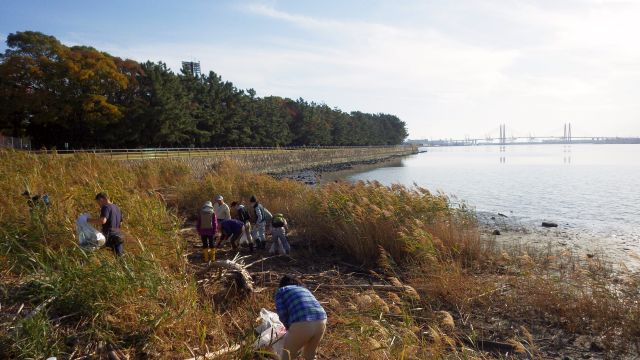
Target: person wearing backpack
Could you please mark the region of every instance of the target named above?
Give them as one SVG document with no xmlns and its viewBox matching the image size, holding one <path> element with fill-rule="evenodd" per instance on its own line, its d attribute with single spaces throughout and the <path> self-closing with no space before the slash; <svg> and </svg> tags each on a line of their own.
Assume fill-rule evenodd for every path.
<svg viewBox="0 0 640 360">
<path fill-rule="evenodd" d="M 290 246 L 286 234 L 288 230 L 287 222 L 283 214 L 278 213 L 273 216 L 271 224 L 272 245 L 269 252 L 272 254 L 276 253 L 280 255 L 285 254 L 289 255 L 290 251 Z"/>
<path fill-rule="evenodd" d="M 217 217 L 215 213 L 214 208 L 211 202 L 207 201 L 200 210 L 196 226 L 197 231 L 201 238 L 203 246 L 202 250 L 203 260 L 207 262 L 215 260 L 215 244 L 214 242 L 218 227 Z"/>
<path fill-rule="evenodd" d="M 255 235 L 256 243 L 258 249 L 266 249 L 266 224 L 271 222 L 272 218 L 272 214 L 261 204 L 257 200 L 256 196 L 252 195 L 250 199 L 251 205 L 255 212 L 256 219 L 255 222 L 255 227 L 253 231 Z"/>
</svg>

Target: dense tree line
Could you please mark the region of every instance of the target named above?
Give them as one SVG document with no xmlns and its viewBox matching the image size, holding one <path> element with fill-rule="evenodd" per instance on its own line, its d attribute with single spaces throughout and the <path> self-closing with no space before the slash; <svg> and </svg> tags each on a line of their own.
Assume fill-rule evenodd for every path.
<svg viewBox="0 0 640 360">
<path fill-rule="evenodd" d="M 253 89 L 243 91 L 213 72 L 196 77 L 185 71 L 175 75 L 163 62 L 138 63 L 132 60 L 124 60 L 86 46 L 66 46 L 53 37 L 37 32 L 25 31 L 7 36 L 7 50 L 0 57 L 0 132 L 12 136 L 29 136 L 36 147 L 61 148 L 68 142 L 72 148 L 166 147 L 326 145 L 384 145 L 401 143 L 407 136 L 405 123 L 393 115 L 356 112 L 347 113 L 323 104 L 273 96 L 259 98 Z"/>
</svg>

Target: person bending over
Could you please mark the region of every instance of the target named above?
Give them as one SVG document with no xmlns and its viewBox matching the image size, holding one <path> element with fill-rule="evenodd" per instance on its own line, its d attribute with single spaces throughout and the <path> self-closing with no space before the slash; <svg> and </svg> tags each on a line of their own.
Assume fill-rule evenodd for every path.
<svg viewBox="0 0 640 360">
<path fill-rule="evenodd" d="M 122 221 L 122 214 L 120 208 L 111 202 L 108 196 L 105 193 L 101 192 L 96 195 L 95 199 L 100 208 L 100 217 L 96 219 L 88 219 L 89 223 L 101 226 L 101 231 L 106 238 L 106 242 L 105 246 L 112 249 L 116 256 L 122 256 L 124 252 L 124 238 L 120 230 L 120 228 Z"/>
<path fill-rule="evenodd" d="M 272 254 L 277 254 L 281 255 L 283 254 L 290 255 L 290 246 L 287 237 L 288 225 L 286 219 L 283 214 L 279 213 L 273 216 L 271 227 L 271 231 L 273 243 L 269 252 Z"/>
<path fill-rule="evenodd" d="M 250 220 L 251 218 L 249 213 L 243 204 L 236 204 L 235 211 L 236 209 L 236 216 L 234 218 L 244 223 L 245 235 L 249 244 L 250 249 L 253 253 L 254 243 L 252 233 L 251 221 Z"/>
<path fill-rule="evenodd" d="M 223 241 L 228 239 L 232 246 L 233 250 L 237 250 L 238 246 L 238 241 L 242 235 L 244 231 L 244 225 L 241 221 L 234 219 L 228 219 L 221 222 L 221 237 L 216 245 L 218 248 L 222 246 Z"/>
<path fill-rule="evenodd" d="M 302 354 L 306 360 L 312 360 L 316 358 L 316 353 L 319 345 L 324 335 L 326 328 L 327 314 L 323 308 L 311 292 L 305 288 L 300 280 L 293 276 L 289 275 L 284 275 L 280 281 L 279 288 L 275 294 L 276 311 L 281 321 L 288 330 L 284 338 L 284 347 L 281 355 L 281 359 L 286 360 L 295 359 L 297 355 L 298 351 L 302 350 Z"/>
</svg>

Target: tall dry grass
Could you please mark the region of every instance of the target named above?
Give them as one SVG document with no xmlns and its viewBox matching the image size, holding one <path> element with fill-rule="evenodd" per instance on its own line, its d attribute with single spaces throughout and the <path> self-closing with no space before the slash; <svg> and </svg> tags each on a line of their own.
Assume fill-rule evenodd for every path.
<svg viewBox="0 0 640 360">
<path fill-rule="evenodd" d="M 409 188 L 398 185 L 386 187 L 374 182 L 352 184 L 345 182 L 331 183 L 321 187 L 312 187 L 290 180 L 278 180 L 265 175 L 253 174 L 245 170 L 239 170 L 233 162 L 222 163 L 216 171 L 201 178 L 183 182 L 175 195 L 172 204 L 184 213 L 195 213 L 202 203 L 220 193 L 229 202 L 233 200 L 249 204 L 249 199 L 253 194 L 273 213 L 283 213 L 296 231 L 319 248 L 329 246 L 333 247 L 361 264 L 371 265 L 376 263 L 381 246 L 399 262 L 421 261 L 430 260 L 435 262 L 454 258 L 466 263 L 480 257 L 484 250 L 479 240 L 476 220 L 473 213 L 465 209 L 452 209 L 447 197 L 441 194 L 433 194 L 422 188 Z"/>
<path fill-rule="evenodd" d="M 350 358 L 410 358 L 473 357 L 468 348 L 459 346 L 466 338 L 475 341 L 479 335 L 472 325 L 490 315 L 506 320 L 510 327 L 552 327 L 572 334 L 601 335 L 608 354 L 625 355 L 640 339 L 640 281 L 632 275 L 622 280 L 608 272 L 605 266 L 534 249 L 497 249 L 494 244 L 481 241 L 473 211 L 453 208 L 446 197 L 417 187 L 383 186 L 377 183 L 334 183 L 312 188 L 296 182 L 257 175 L 226 161 L 203 176 L 196 176 L 180 162 L 157 160 L 128 165 L 89 155 L 69 157 L 28 155 L 24 153 L 1 151 L 0 156 L 0 244 L 0 303 L 0 352 L 14 358 L 40 358 L 56 354 L 62 357 L 75 353 L 97 357 L 102 348 L 112 346 L 137 357 L 172 358 L 188 357 L 195 346 L 201 350 L 252 341 L 252 320 L 261 307 L 272 307 L 271 295 L 265 291 L 220 313 L 210 298 L 203 297 L 185 259 L 185 243 L 176 233 L 186 219 L 196 213 L 202 203 L 220 193 L 228 200 L 246 201 L 254 194 L 273 212 L 284 213 L 309 256 L 339 256 L 351 263 L 376 268 L 382 263 L 403 281 L 413 285 L 422 296 L 400 309 L 401 326 L 379 329 L 383 311 L 376 307 L 353 310 L 345 306 L 357 292 L 336 292 L 328 306 L 334 323 L 324 345 Z M 87 253 L 76 246 L 74 220 L 81 211 L 98 213 L 93 198 L 98 191 L 107 191 L 124 212 L 127 256 L 118 260 L 108 251 Z M 440 332 L 436 321 L 426 323 L 427 313 L 418 320 L 410 309 L 449 309 L 461 329 Z M 20 194 L 26 189 L 48 193 L 53 204 L 47 214 L 32 215 Z M 363 343 L 373 336 L 383 346 L 373 351 Z M 253 356 L 246 346 L 233 356 L 249 359 Z M 48 304 L 31 317 L 25 316 L 42 304 Z"/>
<path fill-rule="evenodd" d="M 174 184 L 188 174 L 188 170 L 172 163 L 150 163 L 133 167 L 87 155 L 70 157 L 48 156 L 35 156 L 20 152 L 0 151 L 0 160 L 0 248 L 1 300 L 4 311 L 20 312 L 0 327 L 0 352 L 11 358 L 40 358 L 56 355 L 64 357 L 79 351 L 85 355 L 98 354 L 107 346 L 131 350 L 135 353 L 159 356 L 165 352 L 189 354 L 181 342 L 197 338 L 197 328 L 216 327 L 218 319 L 199 299 L 194 281 L 185 271 L 184 245 L 175 233 L 182 222 L 153 189 Z M 93 198 L 98 191 L 106 191 L 123 211 L 127 256 L 118 260 L 107 249 L 91 253 L 78 248 L 75 236 L 75 220 L 78 214 L 86 211 L 97 217 L 98 209 Z M 32 214 L 21 194 L 25 189 L 38 193 L 48 193 L 52 203 L 48 211 L 37 210 Z"/>
<path fill-rule="evenodd" d="M 548 326 L 577 335 L 584 334 L 603 340 L 604 350 L 620 355 L 639 346 L 640 307 L 637 298 L 640 293 L 640 281 L 637 274 L 626 274 L 622 278 L 614 276 L 607 264 L 597 259 L 586 261 L 569 254 L 538 248 L 509 247 L 501 248 L 491 241 L 481 241 L 474 212 L 466 208 L 452 208 L 446 196 L 417 187 L 408 188 L 400 185 L 385 187 L 376 182 L 351 184 L 344 182 L 332 183 L 319 187 L 310 187 L 291 181 L 278 181 L 269 177 L 241 171 L 232 163 L 226 163 L 216 172 L 183 187 L 177 198 L 181 200 L 180 206 L 185 209 L 197 209 L 201 202 L 219 193 L 230 199 L 245 201 L 254 193 L 271 211 L 284 213 L 300 237 L 308 242 L 314 251 L 321 252 L 328 247 L 338 250 L 333 252 L 358 265 L 374 267 L 380 264 L 380 247 L 389 254 L 399 276 L 414 285 L 428 300 L 421 305 L 430 308 L 445 308 L 462 319 L 494 313 L 514 325 Z"/>
</svg>

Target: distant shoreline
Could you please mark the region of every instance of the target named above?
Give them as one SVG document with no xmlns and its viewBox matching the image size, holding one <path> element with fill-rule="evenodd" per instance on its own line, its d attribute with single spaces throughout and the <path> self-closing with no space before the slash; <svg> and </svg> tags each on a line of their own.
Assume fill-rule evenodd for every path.
<svg viewBox="0 0 640 360">
<path fill-rule="evenodd" d="M 358 161 L 359 160 L 336 164 L 330 164 L 315 166 L 297 171 L 273 173 L 269 174 L 276 178 L 281 179 L 289 179 L 299 181 L 311 186 L 319 185 L 335 181 L 343 180 L 350 175 L 365 171 L 371 170 L 382 167 L 400 165 L 403 158 L 411 155 L 393 155 L 379 159 Z"/>
</svg>

